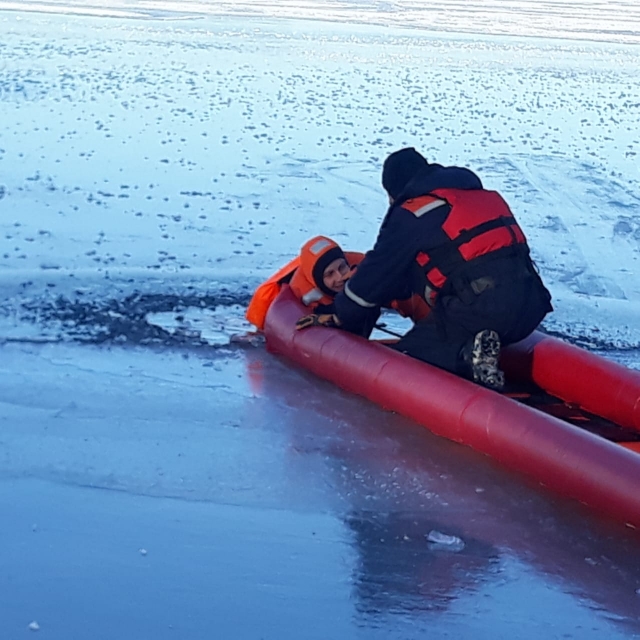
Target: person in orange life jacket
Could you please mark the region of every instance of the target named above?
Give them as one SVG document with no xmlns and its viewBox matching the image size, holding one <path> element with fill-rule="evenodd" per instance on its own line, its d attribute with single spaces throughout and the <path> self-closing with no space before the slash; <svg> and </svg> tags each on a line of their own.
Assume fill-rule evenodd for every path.
<svg viewBox="0 0 640 640">
<path fill-rule="evenodd" d="M 287 283 L 303 304 L 320 316 L 333 313 L 333 300 L 336 294 L 343 290 L 346 281 L 350 276 L 354 267 L 362 260 L 364 254 L 356 252 L 344 252 L 336 242 L 325 236 L 315 236 L 304 244 L 299 255 L 291 261 L 265 282 L 257 288 L 247 309 L 246 318 L 259 329 L 263 329 L 268 309 L 277 296 L 283 284 Z"/>
<path fill-rule="evenodd" d="M 298 329 L 316 325 L 334 326 L 333 317 L 334 309 L 333 302 L 335 295 L 344 290 L 345 284 L 365 255 L 358 252 L 344 252 L 336 242 L 325 236 L 315 236 L 304 244 L 299 255 L 265 282 L 257 288 L 247 309 L 246 318 L 259 329 L 263 329 L 268 309 L 277 296 L 283 284 L 288 283 L 293 293 L 314 313 L 299 320 L 297 324 Z M 429 312 L 427 305 L 415 296 L 407 299 L 391 301 L 388 306 L 394 309 L 404 316 L 416 319 L 426 316 Z M 375 314 L 358 332 L 367 337 L 371 332 L 379 314 Z"/>
<path fill-rule="evenodd" d="M 300 265 L 291 278 L 289 285 L 294 293 L 304 305 L 310 307 L 316 315 L 333 314 L 333 301 L 336 294 L 342 291 L 354 268 L 364 257 L 362 253 L 351 252 L 348 259 L 341 247 L 334 241 L 324 236 L 317 236 L 306 242 L 301 249 L 300 258 Z"/>
<path fill-rule="evenodd" d="M 318 236 L 308 241 L 302 248 L 300 256 L 300 265 L 289 282 L 291 289 L 304 304 L 312 309 L 313 313 L 303 317 L 295 324 L 298 330 L 314 326 L 323 326 L 332 327 L 339 326 L 335 320 L 334 296 L 343 291 L 348 280 L 355 272 L 359 263 L 363 260 L 365 254 L 354 252 L 344 253 L 337 243 L 323 236 Z M 431 311 L 425 303 L 407 293 L 403 298 L 386 301 L 382 306 L 394 309 L 404 316 L 416 319 L 424 317 Z M 380 313 L 379 307 L 374 313 L 369 313 L 366 320 L 353 332 L 368 338 L 374 328 Z"/>
<path fill-rule="evenodd" d="M 432 308 L 431 313 L 412 327 L 393 347 L 402 352 L 491 388 L 502 389 L 505 377 L 497 365 L 501 346 L 519 341 L 535 330 L 546 314 L 552 310 L 550 294 L 544 286 L 530 258 L 527 242 L 507 204 L 497 192 L 485 190 L 479 178 L 469 169 L 430 163 L 412 147 L 391 153 L 384 163 L 381 180 L 390 204 L 373 249 L 368 252 L 355 273 L 334 300 L 335 320 L 343 329 L 359 334 L 387 299 L 406 296 L 407 288 L 420 295 Z"/>
</svg>

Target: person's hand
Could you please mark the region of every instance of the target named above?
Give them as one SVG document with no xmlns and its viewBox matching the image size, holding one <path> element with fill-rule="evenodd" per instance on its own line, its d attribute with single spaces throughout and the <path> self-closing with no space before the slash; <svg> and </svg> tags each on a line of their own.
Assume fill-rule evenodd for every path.
<svg viewBox="0 0 640 640">
<path fill-rule="evenodd" d="M 296 323 L 296 330 L 300 330 L 315 326 L 333 327 L 337 327 L 340 323 L 337 317 L 333 314 L 310 314 L 299 319 Z"/>
</svg>

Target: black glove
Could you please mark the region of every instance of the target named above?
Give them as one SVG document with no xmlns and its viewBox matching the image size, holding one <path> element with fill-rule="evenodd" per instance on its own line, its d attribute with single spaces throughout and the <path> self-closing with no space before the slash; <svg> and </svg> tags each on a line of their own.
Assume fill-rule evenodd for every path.
<svg viewBox="0 0 640 640">
<path fill-rule="evenodd" d="M 300 330 L 315 326 L 336 327 L 340 324 L 337 318 L 334 314 L 310 314 L 299 319 L 296 323 L 296 330 Z"/>
</svg>

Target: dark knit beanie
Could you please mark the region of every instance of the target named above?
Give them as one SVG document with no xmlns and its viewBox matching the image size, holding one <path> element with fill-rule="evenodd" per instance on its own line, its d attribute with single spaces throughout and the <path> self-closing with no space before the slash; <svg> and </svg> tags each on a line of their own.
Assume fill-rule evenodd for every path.
<svg viewBox="0 0 640 640">
<path fill-rule="evenodd" d="M 387 192 L 394 200 L 399 196 L 406 186 L 422 169 L 428 165 L 427 160 L 418 152 L 412 147 L 408 147 L 397 151 L 388 156 L 383 165 L 382 178 L 382 185 Z"/>
<path fill-rule="evenodd" d="M 336 293 L 324 285 L 324 271 L 334 260 L 345 257 L 343 250 L 338 246 L 334 246 L 321 256 L 313 267 L 313 279 L 318 288 L 326 294 L 334 297 Z"/>
</svg>

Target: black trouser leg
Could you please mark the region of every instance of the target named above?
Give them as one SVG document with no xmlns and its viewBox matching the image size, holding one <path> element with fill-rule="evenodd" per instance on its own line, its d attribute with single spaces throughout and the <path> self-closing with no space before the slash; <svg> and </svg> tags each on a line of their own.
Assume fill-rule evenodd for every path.
<svg viewBox="0 0 640 640">
<path fill-rule="evenodd" d="M 394 345 L 395 349 L 423 361 L 456 374 L 469 378 L 470 374 L 461 358 L 462 348 L 475 336 L 475 331 L 471 331 L 464 327 L 452 322 L 448 322 L 439 320 L 439 310 L 435 310 L 427 319 L 418 323 Z"/>
<path fill-rule="evenodd" d="M 471 377 L 470 357 L 463 357 L 464 351 L 469 353 L 474 336 L 480 331 L 487 329 L 496 331 L 499 335 L 503 346 L 523 339 L 533 331 L 551 308 L 545 292 L 534 278 L 527 277 L 506 282 L 477 296 L 470 301 L 464 302 L 456 296 L 446 296 L 424 321 L 418 323 L 395 345 L 396 349 L 420 360 L 465 377 Z"/>
</svg>

